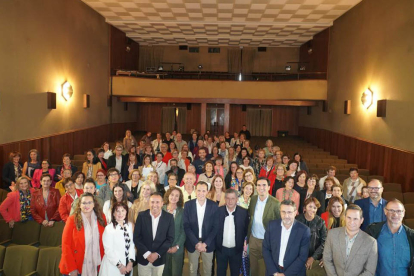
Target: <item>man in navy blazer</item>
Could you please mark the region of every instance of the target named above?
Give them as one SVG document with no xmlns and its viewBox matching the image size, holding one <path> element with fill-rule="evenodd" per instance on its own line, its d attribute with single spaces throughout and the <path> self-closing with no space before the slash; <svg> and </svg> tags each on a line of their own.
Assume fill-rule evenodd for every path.
<svg viewBox="0 0 414 276">
<path fill-rule="evenodd" d="M 217 272 L 217 276 L 226 276 L 227 267 L 230 265 L 231 276 L 238 276 L 240 272 L 240 268 L 242 263 L 242 258 L 244 242 L 247 234 L 247 230 L 249 222 L 249 216 L 247 209 L 237 206 L 238 198 L 238 192 L 234 189 L 228 189 L 225 193 L 225 197 L 226 205 L 219 207 L 217 214 L 217 219 L 219 225 L 216 240 L 216 250 Z"/>
<path fill-rule="evenodd" d="M 203 276 L 211 276 L 213 255 L 213 251 L 215 250 L 215 243 L 218 227 L 217 213 L 218 207 L 217 203 L 206 198 L 208 190 L 208 184 L 203 181 L 197 182 L 196 193 L 197 198 L 186 202 L 184 208 L 183 224 L 186 237 L 185 246 L 188 252 L 190 275 L 195 276 L 197 275 L 198 264 L 199 256 L 201 255 L 203 263 Z"/>
<path fill-rule="evenodd" d="M 305 225 L 295 220 L 295 216 L 297 208 L 294 202 L 290 200 L 285 200 L 281 202 L 280 211 L 281 219 L 270 221 L 266 230 L 262 247 L 263 256 L 266 267 L 266 275 L 287 276 L 306 276 L 306 269 L 305 264 L 308 258 L 310 239 L 310 229 Z M 255 275 L 253 271 L 251 275 Z"/>
<path fill-rule="evenodd" d="M 363 211 L 363 216 L 364 220 L 361 228 L 364 232 L 368 226 L 373 223 L 381 222 L 386 221 L 386 218 L 384 210 L 387 204 L 386 200 L 382 198 L 383 188 L 381 181 L 376 179 L 372 179 L 368 184 L 369 198 L 357 200 L 354 203 L 360 207 Z"/>
<path fill-rule="evenodd" d="M 150 196 L 150 209 L 139 213 L 135 226 L 133 239 L 138 252 L 137 257 L 139 275 L 149 275 L 162 276 L 163 271 L 166 260 L 167 252 L 172 245 L 174 238 L 174 219 L 173 215 L 163 210 L 162 211 L 163 199 L 160 193 L 156 192 Z"/>
</svg>

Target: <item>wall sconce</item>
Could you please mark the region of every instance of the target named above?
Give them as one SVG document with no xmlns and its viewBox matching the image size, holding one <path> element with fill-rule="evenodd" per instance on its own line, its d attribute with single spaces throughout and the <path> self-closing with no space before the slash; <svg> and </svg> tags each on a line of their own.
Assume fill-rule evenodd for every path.
<svg viewBox="0 0 414 276">
<path fill-rule="evenodd" d="M 361 102 L 363 106 L 367 109 L 372 105 L 373 101 L 373 93 L 371 89 L 369 88 L 362 94 L 361 98 Z"/>
<path fill-rule="evenodd" d="M 63 98 L 67 101 L 72 97 L 73 93 L 73 89 L 70 83 L 66 81 L 62 85 L 62 94 Z"/>
<path fill-rule="evenodd" d="M 306 70 L 306 66 L 305 65 L 301 65 L 299 68 L 300 71 L 305 71 Z"/>
<path fill-rule="evenodd" d="M 200 70 L 203 69 L 203 65 L 199 64 L 201 65 L 198 65 L 198 69 Z"/>
<path fill-rule="evenodd" d="M 291 69 L 291 67 L 292 66 L 289 65 L 285 66 L 285 70 L 288 71 L 292 70 Z"/>
</svg>

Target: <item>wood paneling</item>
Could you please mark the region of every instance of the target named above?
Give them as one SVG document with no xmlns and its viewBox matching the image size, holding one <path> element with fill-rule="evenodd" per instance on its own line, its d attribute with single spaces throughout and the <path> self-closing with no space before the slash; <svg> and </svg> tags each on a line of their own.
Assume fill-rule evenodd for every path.
<svg viewBox="0 0 414 276">
<path fill-rule="evenodd" d="M 303 63 L 306 67 L 306 72 L 327 72 L 328 64 L 329 41 L 330 33 L 330 28 L 327 28 L 314 36 L 313 39 L 308 42 L 303 44 L 300 48 L 300 63 Z M 311 47 L 313 53 L 309 54 L 308 51 Z"/>
<path fill-rule="evenodd" d="M 322 129 L 303 127 L 299 127 L 299 135 L 307 141 L 343 159 L 347 159 L 349 163 L 357 163 L 359 168 L 364 168 L 369 169 L 371 175 L 383 175 L 386 182 L 398 183 L 402 184 L 404 192 L 414 192 L 414 153 L 371 142 Z"/>
<path fill-rule="evenodd" d="M 120 123 L 103 125 L 95 127 L 77 130 L 28 140 L 14 142 L 0 145 L 0 168 L 2 168 L 5 163 L 9 162 L 9 153 L 13 151 L 19 151 L 22 155 L 21 161 L 23 162 L 27 161 L 29 150 L 36 149 L 39 151 L 41 158 L 49 159 L 52 164 L 60 164 L 63 153 L 78 154 L 83 154 L 86 150 L 100 146 L 105 141 L 111 142 L 124 137 L 126 129 L 129 129 L 133 132 L 137 130 L 137 122 L 128 122 L 126 123 Z M 0 170 L 0 180 L 2 171 Z"/>
<path fill-rule="evenodd" d="M 120 69 L 133 70 L 138 70 L 139 46 L 139 44 L 127 38 L 125 33 L 114 27 L 110 25 L 110 63 L 111 73 L 114 73 L 114 70 Z M 129 52 L 127 52 L 127 47 L 129 47 Z"/>
<path fill-rule="evenodd" d="M 187 134 L 191 133 L 191 130 L 194 129 L 200 131 L 201 113 L 201 104 L 194 103 L 192 104 L 191 105 L 191 110 L 187 110 Z"/>
</svg>

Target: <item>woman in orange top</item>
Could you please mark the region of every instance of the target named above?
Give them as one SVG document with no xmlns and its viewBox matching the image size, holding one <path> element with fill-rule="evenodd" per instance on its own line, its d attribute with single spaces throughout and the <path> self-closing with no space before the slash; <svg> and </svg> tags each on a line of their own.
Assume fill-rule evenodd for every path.
<svg viewBox="0 0 414 276">
<path fill-rule="evenodd" d="M 97 275 L 98 268 L 104 255 L 104 249 L 102 241 L 103 234 L 106 224 L 106 219 L 99 208 L 99 204 L 91 193 L 82 194 L 73 214 L 68 218 L 63 232 L 62 241 L 62 254 L 59 266 L 61 274 L 76 276 L 81 274 L 86 275 Z"/>
<path fill-rule="evenodd" d="M 339 197 L 337 197 L 333 196 L 329 201 L 327 209 L 327 211 L 321 214 L 321 218 L 324 220 L 328 231 L 331 229 L 345 226 L 345 208 L 343 200 Z"/>
<path fill-rule="evenodd" d="M 59 208 L 60 194 L 57 189 L 50 187 L 52 182 L 52 176 L 49 174 L 43 174 L 40 179 L 42 187 L 41 189 L 37 189 L 32 193 L 31 206 L 31 211 L 33 219 L 39 223 L 46 227 L 52 227 L 55 221 L 60 221 L 61 219 L 59 213 L 58 206 Z"/>
<path fill-rule="evenodd" d="M 16 191 L 11 192 L 7 194 L 7 197 L 0 206 L 0 212 L 3 217 L 8 224 L 10 228 L 13 228 L 15 222 L 22 221 L 33 220 L 31 213 L 30 205 L 31 199 L 31 195 L 35 189 L 30 189 L 29 179 L 26 175 L 17 179 Z"/>
<path fill-rule="evenodd" d="M 75 187 L 73 179 L 69 178 L 65 178 L 63 181 L 63 185 L 66 191 L 65 195 L 60 199 L 59 207 L 59 211 L 61 219 L 65 222 L 66 222 L 70 214 L 71 208 L 72 208 L 72 204 L 76 198 L 80 196 L 83 192 L 83 190 L 75 189 Z"/>
</svg>

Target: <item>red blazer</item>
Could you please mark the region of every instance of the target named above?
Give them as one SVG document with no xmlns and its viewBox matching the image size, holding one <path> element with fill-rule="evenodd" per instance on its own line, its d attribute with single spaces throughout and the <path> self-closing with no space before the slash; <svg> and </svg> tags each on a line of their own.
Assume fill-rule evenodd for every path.
<svg viewBox="0 0 414 276">
<path fill-rule="evenodd" d="M 325 221 L 326 227 L 329 231 L 328 226 L 329 212 L 327 211 L 321 214 L 321 218 Z"/>
<path fill-rule="evenodd" d="M 61 220 L 58 209 L 59 205 L 60 197 L 61 197 L 59 192 L 57 189 L 50 187 L 49 194 L 46 207 L 43 197 L 43 190 L 39 189 L 35 190 L 32 194 L 31 205 L 31 211 L 33 219 L 39 223 L 42 223 L 45 219 L 45 210 L 49 221 L 59 221 Z"/>
<path fill-rule="evenodd" d="M 276 177 L 275 170 L 275 167 L 272 168 L 268 174 L 264 165 L 260 170 L 259 177 L 264 177 L 268 178 L 270 182 L 270 186 L 269 193 L 271 196 L 273 187 Z"/>
<path fill-rule="evenodd" d="M 70 195 L 66 193 L 65 195 L 61 197 L 59 204 L 59 208 L 58 208 L 61 219 L 65 222 L 66 222 L 70 214 L 71 209 L 72 207 L 73 199 Z M 76 188 L 76 192 L 78 197 L 82 194 L 83 194 L 83 190 L 77 189 Z"/>
<path fill-rule="evenodd" d="M 67 220 L 63 233 L 62 240 L 62 253 L 61 260 L 59 266 L 61 274 L 68 274 L 76 268 L 81 275 L 82 269 L 84 259 L 85 251 L 85 235 L 83 226 L 78 232 L 75 225 L 74 215 L 71 215 Z M 101 226 L 98 221 L 99 236 L 100 250 L 101 260 L 104 255 L 104 249 L 103 245 L 102 240 L 103 233 L 105 229 L 105 226 Z M 103 215 L 104 222 L 106 222 L 105 216 Z"/>
<path fill-rule="evenodd" d="M 171 158 L 172 160 L 172 154 L 169 152 L 167 152 L 164 156 L 162 160 L 162 162 L 163 162 L 168 165 L 168 162 Z"/>
<path fill-rule="evenodd" d="M 31 181 L 32 187 L 36 188 L 40 188 L 40 179 L 42 175 L 43 170 L 41 169 L 36 169 L 34 173 Z M 54 187 L 56 182 L 54 180 L 54 176 L 56 172 L 55 169 L 52 168 L 48 170 L 51 177 L 52 182 L 51 187 Z"/>
<path fill-rule="evenodd" d="M 10 222 L 11 220 L 16 221 L 14 222 L 20 221 L 21 217 L 20 210 L 21 206 L 20 205 L 20 196 L 19 191 L 15 191 L 7 194 L 7 197 L 0 206 L 0 212 L 4 219 L 5 219 L 6 223 Z M 30 189 L 31 194 L 33 194 L 34 190 L 35 189 Z"/>
</svg>

